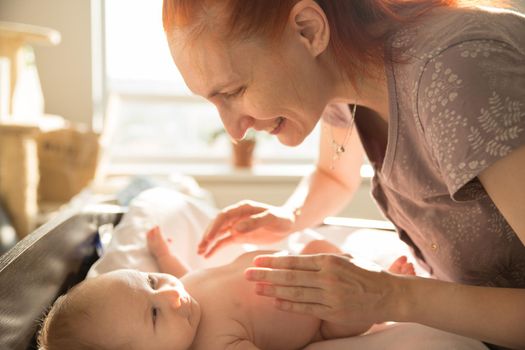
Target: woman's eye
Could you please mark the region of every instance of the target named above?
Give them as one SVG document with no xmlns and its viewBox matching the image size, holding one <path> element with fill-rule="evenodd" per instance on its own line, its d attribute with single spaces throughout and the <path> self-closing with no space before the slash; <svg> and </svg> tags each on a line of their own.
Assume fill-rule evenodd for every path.
<svg viewBox="0 0 525 350">
<path fill-rule="evenodd" d="M 153 289 L 156 289 L 157 282 L 155 278 L 153 276 L 149 275 L 148 278 L 148 282 L 149 286 Z"/>
<path fill-rule="evenodd" d="M 245 90 L 245 87 L 240 87 L 240 88 L 230 93 L 227 93 L 226 96 L 227 98 L 231 98 L 239 96 L 243 94 Z"/>
</svg>

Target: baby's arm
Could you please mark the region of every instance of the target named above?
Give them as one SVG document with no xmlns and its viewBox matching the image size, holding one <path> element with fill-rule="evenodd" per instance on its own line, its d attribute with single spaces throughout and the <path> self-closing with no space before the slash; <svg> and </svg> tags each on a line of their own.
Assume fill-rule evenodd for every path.
<svg viewBox="0 0 525 350">
<path fill-rule="evenodd" d="M 182 262 L 170 251 L 168 243 L 162 235 L 158 226 L 147 232 L 147 244 L 150 252 L 156 260 L 161 272 L 170 274 L 178 278 L 180 278 L 189 272 L 190 269 Z"/>
</svg>

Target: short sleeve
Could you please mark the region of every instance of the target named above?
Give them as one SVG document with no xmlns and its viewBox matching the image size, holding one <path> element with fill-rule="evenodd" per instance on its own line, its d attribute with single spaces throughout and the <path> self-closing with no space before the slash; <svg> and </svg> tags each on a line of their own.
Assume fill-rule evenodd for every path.
<svg viewBox="0 0 525 350">
<path fill-rule="evenodd" d="M 498 160 L 506 156 L 519 147 L 525 145 L 525 55 L 522 51 L 503 42 L 492 40 L 473 40 L 451 46 L 427 62 L 419 81 L 417 102 L 418 116 L 428 147 L 453 199 L 459 201 L 476 199 L 486 194 L 477 178 L 482 171 Z"/>
</svg>

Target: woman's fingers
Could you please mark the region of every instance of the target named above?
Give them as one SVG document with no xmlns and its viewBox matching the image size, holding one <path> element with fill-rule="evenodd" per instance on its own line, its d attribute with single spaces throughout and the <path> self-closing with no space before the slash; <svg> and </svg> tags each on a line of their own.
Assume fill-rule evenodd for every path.
<svg viewBox="0 0 525 350">
<path fill-rule="evenodd" d="M 207 249 L 209 244 L 218 237 L 231 229 L 233 224 L 241 219 L 241 218 L 255 214 L 266 210 L 265 208 L 254 206 L 254 204 L 248 200 L 234 206 L 228 207 L 221 211 L 206 231 L 198 247 L 199 254 L 204 253 Z"/>
<path fill-rule="evenodd" d="M 275 302 L 275 306 L 279 309 L 283 311 L 291 312 L 308 315 L 312 316 L 319 317 L 319 315 L 324 315 L 330 312 L 331 308 L 328 306 L 319 304 L 311 303 L 297 303 L 286 300 L 276 299 Z"/>
<path fill-rule="evenodd" d="M 244 201 L 231 207 L 224 209 L 211 224 L 205 233 L 198 247 L 198 254 L 209 256 L 226 244 L 234 242 L 247 242 L 257 244 L 267 244 L 276 242 L 285 238 L 288 233 L 292 232 L 293 222 L 293 218 L 288 209 L 269 206 L 264 204 L 251 201 Z"/>
<path fill-rule="evenodd" d="M 312 287 L 317 287 L 320 285 L 319 274 L 313 271 L 306 271 L 284 270 L 260 268 L 249 268 L 245 270 L 245 278 L 250 281 L 276 285 L 289 286 Z"/>
<path fill-rule="evenodd" d="M 253 231 L 260 228 L 271 224 L 275 219 L 275 217 L 265 211 L 263 211 L 245 218 L 241 219 L 234 224 L 233 228 L 236 232 L 243 233 Z"/>
<path fill-rule="evenodd" d="M 198 252 L 201 253 L 205 251 L 209 243 L 218 237 L 226 232 L 231 229 L 232 219 L 235 215 L 235 211 L 231 211 L 225 210 L 218 214 L 217 216 L 207 229 L 202 238 L 199 244 L 198 248 Z"/>
<path fill-rule="evenodd" d="M 319 317 L 319 315 L 327 314 L 330 310 L 330 307 L 321 304 L 309 303 L 301 303 L 293 302 L 286 300 L 276 299 L 275 302 L 276 307 L 281 310 L 284 311 L 303 314 Z"/>
<path fill-rule="evenodd" d="M 291 287 L 258 283 L 257 282 L 255 290 L 257 294 L 262 296 L 273 297 L 279 299 L 303 303 L 320 303 L 323 299 L 323 290 L 319 288 Z"/>
<path fill-rule="evenodd" d="M 358 322 L 372 323 L 385 321 L 389 317 L 385 313 L 390 307 L 384 303 L 397 299 L 391 295 L 398 289 L 394 286 L 397 280 L 395 276 L 380 271 L 376 272 L 361 268 L 353 263 L 349 257 L 330 254 L 319 254 L 300 256 L 257 256 L 254 261 L 257 267 L 252 267 L 245 270 L 245 279 L 257 282 L 256 291 L 259 295 L 276 298 L 277 307 L 281 310 L 312 315 L 324 320 L 340 324 L 348 324 Z"/>
<path fill-rule="evenodd" d="M 230 234 L 230 235 L 225 236 L 220 238 L 221 239 L 216 240 L 209 246 L 207 250 L 203 252 L 205 258 L 208 258 L 212 256 L 217 250 L 235 242 L 235 236 L 234 236 Z"/>
<path fill-rule="evenodd" d="M 239 220 L 233 227 L 226 231 L 224 235 L 220 236 L 216 236 L 214 240 L 208 242 L 204 249 L 200 250 L 199 249 L 199 253 L 204 255 L 204 257 L 208 258 L 218 250 L 229 244 L 231 244 L 235 242 L 244 241 L 246 237 L 240 237 L 245 233 L 250 233 L 258 228 L 267 224 L 268 220 L 267 221 L 268 216 L 262 216 L 258 215 L 255 215 L 248 218 Z"/>
<path fill-rule="evenodd" d="M 216 223 L 217 219 L 211 224 L 213 225 L 207 230 L 198 246 L 198 254 L 203 254 L 209 249 L 209 245 L 215 240 L 222 235 L 226 234 L 227 232 L 231 230 L 231 224 L 227 222 L 223 223 Z"/>
<path fill-rule="evenodd" d="M 325 257 L 331 255 L 310 255 L 288 256 L 260 255 L 254 258 L 253 263 L 256 267 L 278 269 L 302 270 L 307 271 L 318 271 L 322 268 Z"/>
</svg>

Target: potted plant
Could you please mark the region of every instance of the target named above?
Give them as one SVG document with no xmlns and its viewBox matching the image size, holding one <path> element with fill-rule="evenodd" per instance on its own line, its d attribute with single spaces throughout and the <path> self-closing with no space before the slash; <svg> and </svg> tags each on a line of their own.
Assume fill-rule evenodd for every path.
<svg viewBox="0 0 525 350">
<path fill-rule="evenodd" d="M 253 129 L 249 129 L 243 139 L 238 141 L 230 139 L 232 147 L 232 158 L 231 156 L 232 164 L 237 168 L 248 168 L 252 167 L 253 163 L 254 153 L 256 145 L 256 133 Z M 224 128 L 220 128 L 213 132 L 210 138 L 210 143 L 213 143 L 215 140 L 223 135 L 228 136 Z"/>
</svg>

